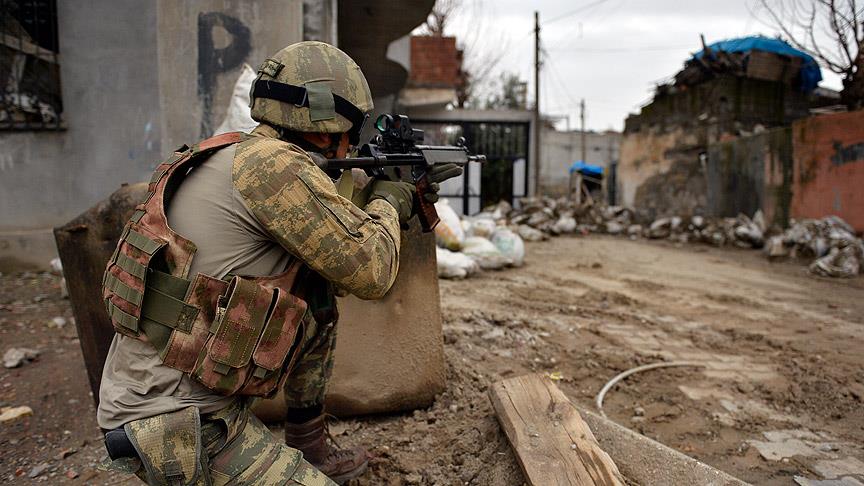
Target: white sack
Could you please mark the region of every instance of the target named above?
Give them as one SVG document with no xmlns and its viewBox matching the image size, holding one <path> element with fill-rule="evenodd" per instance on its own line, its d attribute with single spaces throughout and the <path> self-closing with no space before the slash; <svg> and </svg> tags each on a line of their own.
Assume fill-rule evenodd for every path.
<svg viewBox="0 0 864 486">
<path fill-rule="evenodd" d="M 435 203 L 435 207 L 440 219 L 440 221 L 434 229 L 438 246 L 451 250 L 456 251 L 460 250 L 465 239 L 465 235 L 459 217 L 449 204 L 445 198 Z"/>
<path fill-rule="evenodd" d="M 521 266 L 524 264 L 525 250 L 524 243 L 521 237 L 507 228 L 499 228 L 492 236 L 491 241 L 500 252 L 511 261 L 513 266 Z"/>
<path fill-rule="evenodd" d="M 490 238 L 492 234 L 497 230 L 497 226 L 494 220 L 486 218 L 471 219 L 469 228 L 466 234 L 469 237 L 475 237 Z"/>
<path fill-rule="evenodd" d="M 501 253 L 491 241 L 485 238 L 479 237 L 469 237 L 465 239 L 463 247 L 463 253 L 474 259 L 480 266 L 483 270 L 494 269 L 499 269 L 505 266 L 512 264 L 511 260 Z"/>
<path fill-rule="evenodd" d="M 244 64 L 240 74 L 234 86 L 233 92 L 229 103 L 225 118 L 218 128 L 215 130 L 214 135 L 236 131 L 249 132 L 259 124 L 252 119 L 249 104 L 250 100 L 249 95 L 251 86 L 256 77 L 256 73 L 248 64 Z"/>
<path fill-rule="evenodd" d="M 438 247 L 436 250 L 438 275 L 440 278 L 455 279 L 460 279 L 478 272 L 480 268 L 477 262 L 469 256 Z"/>
</svg>

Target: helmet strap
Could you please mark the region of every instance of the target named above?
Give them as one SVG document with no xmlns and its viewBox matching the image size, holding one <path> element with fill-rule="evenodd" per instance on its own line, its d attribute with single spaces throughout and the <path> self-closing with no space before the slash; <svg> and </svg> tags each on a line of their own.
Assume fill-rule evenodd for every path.
<svg viewBox="0 0 864 486">
<path fill-rule="evenodd" d="M 308 83 L 303 87 L 262 79 L 259 71 L 259 76 L 252 84 L 250 92 L 250 103 L 254 105 L 254 100 L 258 98 L 266 98 L 292 104 L 297 107 L 311 108 L 310 115 L 313 121 L 317 119 L 330 119 L 333 112 L 342 116 L 352 124 L 349 134 L 351 144 L 356 146 L 359 142 L 359 136 L 369 116 L 348 100 L 330 91 L 329 85 L 325 84 Z"/>
</svg>

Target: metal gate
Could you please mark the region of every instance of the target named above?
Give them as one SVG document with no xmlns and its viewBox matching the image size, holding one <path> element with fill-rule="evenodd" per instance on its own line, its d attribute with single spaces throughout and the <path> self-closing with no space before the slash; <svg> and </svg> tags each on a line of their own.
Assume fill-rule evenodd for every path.
<svg viewBox="0 0 864 486">
<path fill-rule="evenodd" d="M 425 131 L 425 144 L 455 144 L 459 137 L 464 137 L 471 152 L 488 156 L 486 164 L 467 164 L 463 176 L 444 182 L 439 194 L 448 200 L 455 211 L 462 214 L 475 214 L 488 205 L 504 200 L 518 206 L 518 199 L 528 195 L 530 166 L 529 159 L 530 121 L 474 121 L 458 120 L 448 121 L 414 118 L 411 125 Z"/>
</svg>

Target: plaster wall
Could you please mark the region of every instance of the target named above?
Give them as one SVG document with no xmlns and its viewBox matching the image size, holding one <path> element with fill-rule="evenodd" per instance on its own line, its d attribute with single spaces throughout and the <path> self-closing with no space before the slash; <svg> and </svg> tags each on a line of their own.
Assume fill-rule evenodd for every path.
<svg viewBox="0 0 864 486">
<path fill-rule="evenodd" d="M 210 134 L 224 116 L 233 85 L 244 62 L 255 67 L 273 52 L 302 38 L 302 0 L 268 0 L 250 3 L 240 0 L 192 0 L 180 2 L 168 0 L 104 0 L 85 2 L 58 0 L 58 28 L 65 131 L 0 132 L 0 270 L 32 266 L 44 268 L 55 254 L 50 228 L 66 222 L 115 190 L 121 183 L 143 181 L 167 153 L 183 143 L 190 143 Z"/>
<path fill-rule="evenodd" d="M 50 228 L 70 219 L 115 189 L 122 181 L 142 179 L 162 151 L 159 126 L 160 114 L 158 95 L 156 33 L 156 3 L 130 0 L 118 0 L 110 2 L 77 2 L 62 0 L 57 2 L 62 95 L 66 130 L 59 131 L 0 132 L 0 267 L 44 265 L 55 255 Z M 130 21 L 129 12 L 134 12 L 134 21 Z"/>
<path fill-rule="evenodd" d="M 785 127 L 746 137 L 742 137 L 709 145 L 707 177 L 708 201 L 708 214 L 713 216 L 734 217 L 741 212 L 751 217 L 757 210 L 762 210 L 767 223 L 783 228 L 788 225 L 792 172 L 792 147 L 791 128 Z"/>
<path fill-rule="evenodd" d="M 268 57 L 283 47 L 302 40 L 303 14 L 301 0 L 270 0 L 251 2 L 240 0 L 189 0 L 181 2 L 170 0 L 158 0 L 160 103 L 162 110 L 161 130 L 166 150 L 210 136 L 224 118 L 233 87 L 245 63 L 255 69 Z"/>
<path fill-rule="evenodd" d="M 116 188 L 122 180 L 141 178 L 161 151 L 158 129 L 159 118 L 158 95 L 155 4 L 130 0 L 107 2 L 76 2 L 60 0 L 58 4 L 62 93 L 66 131 L 0 132 L 0 230 L 34 230 L 47 228 L 71 218 Z M 128 12 L 135 12 L 135 22 L 128 22 Z"/>
<path fill-rule="evenodd" d="M 623 134 L 620 149 L 620 160 L 617 171 L 617 191 L 621 204 L 636 208 L 647 196 L 644 189 L 637 199 L 639 188 L 651 179 L 655 181 L 672 170 L 675 162 L 683 158 L 698 165 L 698 153 L 704 142 L 698 131 L 675 128 L 667 131 L 656 128 L 645 128 L 638 131 Z"/>
<path fill-rule="evenodd" d="M 864 232 L 864 192 L 861 188 L 864 183 L 864 110 L 853 112 L 817 116 L 797 121 L 792 126 L 793 157 L 794 161 L 791 214 L 795 218 L 818 218 L 830 215 L 840 216 L 859 232 Z"/>
</svg>

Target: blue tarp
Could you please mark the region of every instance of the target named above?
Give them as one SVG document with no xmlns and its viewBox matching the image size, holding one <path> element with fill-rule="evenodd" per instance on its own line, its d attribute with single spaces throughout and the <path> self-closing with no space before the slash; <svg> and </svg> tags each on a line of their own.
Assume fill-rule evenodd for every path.
<svg viewBox="0 0 864 486">
<path fill-rule="evenodd" d="M 580 160 L 575 162 L 570 166 L 569 171 L 570 174 L 577 171 L 584 175 L 587 175 L 595 177 L 602 177 L 603 173 L 603 168 L 599 166 L 588 164 Z"/>
<path fill-rule="evenodd" d="M 821 70 L 813 57 L 791 46 L 783 40 L 758 36 L 752 36 L 720 41 L 709 45 L 708 48 L 713 51 L 738 52 L 747 52 L 753 50 L 758 50 L 802 58 L 803 62 L 800 75 L 801 89 L 806 92 L 812 91 L 822 79 Z M 704 49 L 693 56 L 700 59 L 704 54 Z"/>
</svg>

